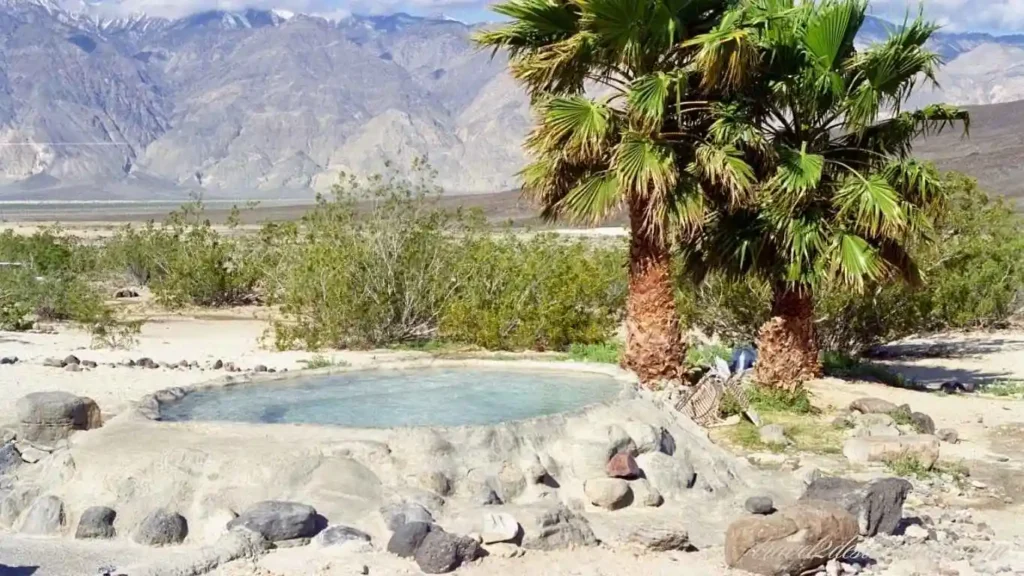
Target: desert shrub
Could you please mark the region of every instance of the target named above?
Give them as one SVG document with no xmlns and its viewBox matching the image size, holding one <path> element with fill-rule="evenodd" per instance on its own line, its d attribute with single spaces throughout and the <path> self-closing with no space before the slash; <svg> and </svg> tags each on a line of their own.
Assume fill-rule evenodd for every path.
<svg viewBox="0 0 1024 576">
<path fill-rule="evenodd" d="M 682 269 L 677 272 L 678 279 L 676 300 L 684 326 L 697 329 L 707 335 L 716 335 L 726 343 L 738 345 L 754 342 L 758 328 L 769 319 L 771 291 L 768 283 L 756 278 L 736 279 L 713 273 L 696 285 L 689 280 L 687 271 Z"/>
<path fill-rule="evenodd" d="M 190 305 L 201 306 L 221 306 L 253 303 L 257 298 L 257 289 L 262 278 L 264 261 L 259 238 L 229 234 L 238 224 L 238 210 L 234 210 L 228 222 L 228 234 L 219 232 L 206 217 L 203 203 L 196 199 L 170 214 L 163 224 L 150 223 L 141 227 L 126 225 L 105 246 L 105 258 L 108 266 L 127 275 L 139 284 L 150 286 L 159 304 L 173 308 Z"/>
<path fill-rule="evenodd" d="M 480 237 L 464 243 L 458 252 L 463 259 L 461 281 L 452 300 L 444 310 L 439 325 L 440 334 L 447 340 L 473 344 L 492 349 L 563 350 L 574 344 L 583 345 L 603 343 L 610 337 L 622 315 L 627 287 L 625 272 L 625 251 L 618 242 L 598 245 L 546 234 L 525 238 L 509 234 L 501 237 Z"/>
<path fill-rule="evenodd" d="M 267 242 L 280 258 L 268 275 L 269 293 L 274 294 L 284 317 L 274 325 L 276 344 L 281 348 L 366 347 L 389 346 L 433 339 L 494 349 L 564 349 L 573 343 L 599 343 L 609 338 L 620 316 L 625 291 L 624 254 L 620 246 L 608 249 L 546 235 L 523 238 L 508 234 L 493 236 L 478 214 L 444 210 L 439 204 L 440 190 L 433 185 L 431 170 L 419 162 L 408 179 L 394 173 L 365 180 L 344 176 L 331 197 L 320 197 L 316 206 L 297 224 L 275 226 Z"/>
</svg>

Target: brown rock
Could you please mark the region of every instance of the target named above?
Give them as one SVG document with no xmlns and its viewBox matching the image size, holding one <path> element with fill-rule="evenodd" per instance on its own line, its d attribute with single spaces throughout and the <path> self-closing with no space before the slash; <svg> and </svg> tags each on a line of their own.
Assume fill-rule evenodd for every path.
<svg viewBox="0 0 1024 576">
<path fill-rule="evenodd" d="M 897 410 L 898 407 L 894 404 L 883 399 L 870 397 L 866 397 L 855 400 L 848 406 L 851 411 L 859 412 L 863 414 L 889 414 Z"/>
<path fill-rule="evenodd" d="M 788 508 L 769 516 L 747 516 L 736 521 L 727 528 L 725 547 L 725 562 L 730 567 L 768 576 L 782 576 L 788 574 L 800 574 L 822 566 L 829 560 L 842 557 L 855 546 L 858 536 L 858 525 L 855 517 L 838 505 L 826 502 L 807 501 Z"/>
<path fill-rule="evenodd" d="M 627 479 L 634 479 L 640 477 L 640 470 L 634 457 L 627 453 L 618 453 L 610 459 L 606 466 L 606 470 L 609 477 Z"/>
<path fill-rule="evenodd" d="M 939 458 L 940 446 L 938 438 L 928 435 L 908 435 L 906 436 L 878 436 L 851 438 L 846 441 L 843 448 L 843 453 L 850 462 L 863 464 L 873 462 L 890 462 L 903 458 L 911 458 L 915 460 L 926 469 L 930 469 Z"/>
</svg>

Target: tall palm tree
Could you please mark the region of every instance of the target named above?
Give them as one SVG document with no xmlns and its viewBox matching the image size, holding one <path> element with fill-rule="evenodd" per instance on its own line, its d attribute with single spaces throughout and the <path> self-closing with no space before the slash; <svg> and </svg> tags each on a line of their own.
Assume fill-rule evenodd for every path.
<svg viewBox="0 0 1024 576">
<path fill-rule="evenodd" d="M 686 43 L 697 35 L 712 30 L 732 0 L 508 0 L 493 7 L 510 22 L 476 36 L 480 45 L 509 54 L 511 72 L 531 96 L 537 124 L 524 145 L 533 162 L 523 170 L 524 194 L 541 205 L 543 217 L 597 222 L 625 207 L 631 225 L 625 366 L 635 371 L 645 385 L 681 378 L 685 353 L 675 302 L 670 264 L 671 232 L 677 226 L 695 230 L 703 220 L 702 198 L 706 187 L 728 196 L 744 196 L 751 173 L 735 149 L 706 142 L 712 92 L 729 86 L 705 90 L 690 69 L 699 49 Z"/>
<path fill-rule="evenodd" d="M 926 208 L 942 199 L 940 180 L 934 168 L 910 157 L 913 140 L 961 121 L 967 129 L 967 113 L 946 105 L 934 105 L 910 112 L 903 108 L 918 82 L 934 82 L 939 58 L 924 46 L 937 27 L 918 18 L 893 31 L 887 40 L 859 51 L 854 43 L 865 16 L 867 0 L 742 0 L 713 30 L 691 41 L 701 49 L 697 61 L 707 83 L 718 83 L 739 75 L 745 80 L 736 97 L 717 106 L 711 134 L 718 144 L 738 147 L 755 170 L 756 192 L 747 203 L 710 207 L 710 222 L 684 242 L 684 252 L 694 270 L 718 269 L 737 274 L 761 274 L 773 287 L 771 318 L 759 331 L 756 377 L 760 383 L 791 389 L 822 372 L 813 328 L 815 290 L 828 282 L 858 290 L 867 283 L 900 279 L 917 283 L 921 276 L 909 251 L 915 242 L 927 241 L 930 226 Z"/>
</svg>

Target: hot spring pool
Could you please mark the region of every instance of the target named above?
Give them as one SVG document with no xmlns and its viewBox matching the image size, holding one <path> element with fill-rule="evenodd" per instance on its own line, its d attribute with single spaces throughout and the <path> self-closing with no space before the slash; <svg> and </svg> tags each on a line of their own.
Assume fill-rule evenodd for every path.
<svg viewBox="0 0 1024 576">
<path fill-rule="evenodd" d="M 487 425 L 571 411 L 616 398 L 623 384 L 606 374 L 542 370 L 459 368 L 430 368 L 398 370 L 377 369 L 202 390 L 189 394 L 179 401 L 161 407 L 161 419 L 167 421 L 219 421 L 265 423 L 302 423 L 364 428 L 423 426 Z"/>
</svg>

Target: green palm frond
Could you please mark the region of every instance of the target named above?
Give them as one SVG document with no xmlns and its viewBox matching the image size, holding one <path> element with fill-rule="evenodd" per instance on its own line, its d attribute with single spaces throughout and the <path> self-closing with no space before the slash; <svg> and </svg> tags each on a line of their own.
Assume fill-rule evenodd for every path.
<svg viewBox="0 0 1024 576">
<path fill-rule="evenodd" d="M 613 124 L 613 111 L 607 104 L 582 96 L 554 97 L 539 106 L 540 123 L 528 141 L 527 146 L 532 149 L 548 151 L 558 151 L 571 159 L 585 161 L 599 157 L 609 150 L 609 137 Z"/>
<path fill-rule="evenodd" d="M 639 78 L 632 83 L 627 97 L 630 110 L 642 118 L 659 125 L 663 122 L 667 106 L 671 103 L 678 108 L 682 106 L 682 96 L 685 92 L 686 78 L 685 72 L 680 71 L 675 73 L 656 72 Z"/>
<path fill-rule="evenodd" d="M 779 162 L 776 173 L 767 184 L 768 188 L 791 198 L 794 205 L 802 200 L 804 196 L 818 187 L 821 182 L 824 165 L 824 156 L 808 153 L 805 144 L 799 151 L 784 146 L 778 150 Z"/>
<path fill-rule="evenodd" d="M 880 175 L 864 176 L 857 174 L 847 178 L 845 183 L 838 189 L 834 197 L 838 208 L 838 218 L 848 218 L 856 228 L 870 235 L 891 234 L 905 225 L 905 216 L 899 202 L 899 196 L 890 184 Z"/>
<path fill-rule="evenodd" d="M 829 248 L 827 259 L 832 274 L 845 284 L 852 287 L 862 289 L 867 281 L 882 279 L 886 274 L 886 265 L 879 256 L 878 251 L 863 238 L 855 234 L 841 233 L 835 236 Z"/>
<path fill-rule="evenodd" d="M 808 24 L 804 37 L 804 47 L 811 56 L 814 63 L 820 70 L 831 71 L 841 59 L 846 57 L 853 49 L 853 42 L 863 20 L 867 5 L 864 1 L 842 1 L 824 0 L 814 13 Z"/>
<path fill-rule="evenodd" d="M 620 186 L 616 175 L 608 170 L 591 175 L 578 183 L 559 203 L 559 210 L 572 220 L 581 222 L 596 223 L 605 219 L 621 206 L 623 199 Z"/>
<path fill-rule="evenodd" d="M 696 162 L 693 171 L 697 172 L 713 186 L 719 187 L 727 192 L 731 202 L 735 203 L 746 197 L 751 190 L 755 176 L 751 167 L 744 159 L 741 151 L 732 145 L 718 145 L 707 143 L 696 147 Z"/>
</svg>

